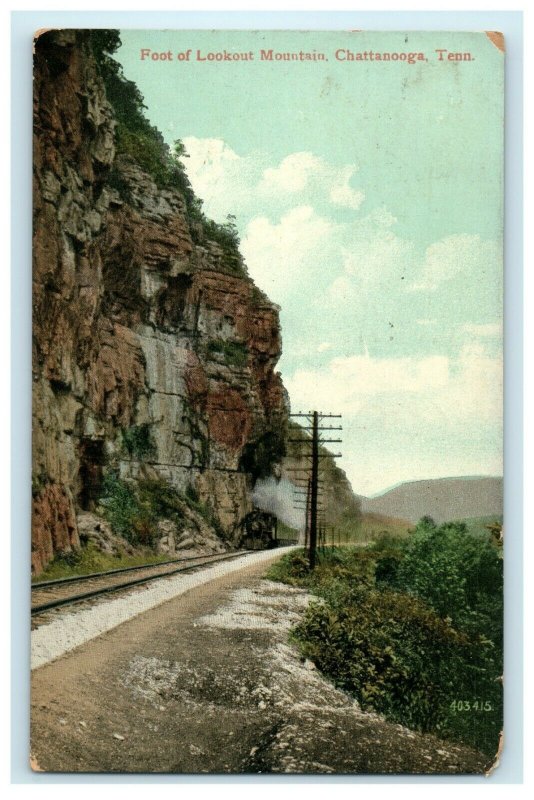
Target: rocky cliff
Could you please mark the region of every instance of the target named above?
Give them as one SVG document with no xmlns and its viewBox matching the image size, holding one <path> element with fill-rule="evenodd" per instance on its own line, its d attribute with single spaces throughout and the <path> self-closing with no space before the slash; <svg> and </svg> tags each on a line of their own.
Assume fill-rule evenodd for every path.
<svg viewBox="0 0 534 800">
<path fill-rule="evenodd" d="M 252 507 L 251 492 L 255 479 L 276 469 L 287 413 L 287 398 L 275 366 L 282 350 L 277 308 L 252 284 L 239 253 L 212 238 L 206 220 L 193 213 L 182 188 L 160 181 L 129 148 L 117 146 L 119 124 L 88 32 L 48 31 L 36 40 L 34 80 L 33 450 L 33 504 L 32 569 L 38 574 L 55 554 L 79 547 L 79 517 L 98 512 L 106 476 L 112 475 L 121 486 L 150 482 L 174 488 L 177 497 L 192 498 L 189 519 L 199 527 L 197 508 L 210 513 L 214 530 L 230 544 L 238 542 L 241 522 Z"/>
</svg>

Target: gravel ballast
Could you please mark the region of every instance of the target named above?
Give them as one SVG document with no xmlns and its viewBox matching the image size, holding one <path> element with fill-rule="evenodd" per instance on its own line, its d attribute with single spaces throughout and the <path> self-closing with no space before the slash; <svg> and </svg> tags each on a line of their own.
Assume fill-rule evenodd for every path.
<svg viewBox="0 0 534 800">
<path fill-rule="evenodd" d="M 190 590 L 247 566 L 275 560 L 283 555 L 279 549 L 250 554 L 205 568 L 191 574 L 178 575 L 135 590 L 112 600 L 100 600 L 90 608 L 61 610 L 53 621 L 34 630 L 31 635 L 31 670 L 37 669 L 94 638 L 137 616 Z M 284 553 L 291 548 L 284 548 Z"/>
</svg>

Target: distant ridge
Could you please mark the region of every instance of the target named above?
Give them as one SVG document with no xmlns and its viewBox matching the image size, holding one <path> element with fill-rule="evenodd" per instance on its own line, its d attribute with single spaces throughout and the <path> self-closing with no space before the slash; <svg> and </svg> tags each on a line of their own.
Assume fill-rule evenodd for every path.
<svg viewBox="0 0 534 800">
<path fill-rule="evenodd" d="M 403 483 L 377 496 L 369 498 L 361 497 L 362 512 L 381 514 L 406 520 L 415 524 L 423 515 L 429 515 L 438 523 L 454 520 L 494 515 L 502 515 L 503 503 L 503 479 L 499 477 L 467 476 L 424 480 Z"/>
</svg>

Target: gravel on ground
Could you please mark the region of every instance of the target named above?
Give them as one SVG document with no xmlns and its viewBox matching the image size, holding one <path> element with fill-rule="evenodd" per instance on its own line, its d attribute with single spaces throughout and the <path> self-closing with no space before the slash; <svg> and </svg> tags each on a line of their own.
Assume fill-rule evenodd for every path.
<svg viewBox="0 0 534 800">
<path fill-rule="evenodd" d="M 355 700 L 329 683 L 309 661 L 302 660 L 288 633 L 311 599 L 305 592 L 263 578 L 272 553 L 262 558 L 243 561 L 240 571 L 228 571 L 130 619 L 32 672 L 32 762 L 35 769 L 58 772 L 85 772 L 201 774 L 481 774 L 487 766 L 484 756 L 468 747 L 416 732 L 361 709 Z"/>
</svg>

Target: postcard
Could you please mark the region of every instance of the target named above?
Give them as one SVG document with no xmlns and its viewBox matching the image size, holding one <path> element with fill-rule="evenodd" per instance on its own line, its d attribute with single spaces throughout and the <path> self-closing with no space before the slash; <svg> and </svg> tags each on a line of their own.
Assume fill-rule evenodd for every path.
<svg viewBox="0 0 534 800">
<path fill-rule="evenodd" d="M 499 32 L 46 29 L 34 39 L 32 620 L 31 765 L 35 771 L 66 773 L 441 775 L 486 774 L 497 766 L 503 742 L 503 586 L 502 369 L 504 38 Z"/>
</svg>

